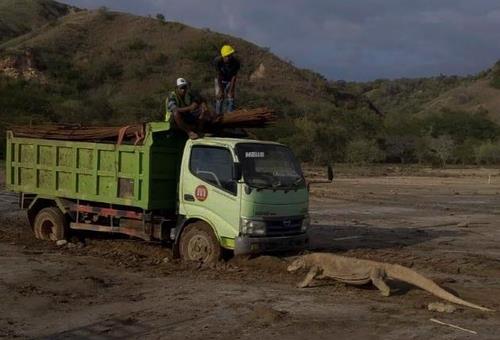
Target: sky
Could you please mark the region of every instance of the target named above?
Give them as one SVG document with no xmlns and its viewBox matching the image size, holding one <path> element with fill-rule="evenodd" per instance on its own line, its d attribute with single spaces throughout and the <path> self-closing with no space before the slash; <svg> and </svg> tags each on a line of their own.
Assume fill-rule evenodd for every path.
<svg viewBox="0 0 500 340">
<path fill-rule="evenodd" d="M 84 8 L 96 8 L 105 6 L 111 9 L 142 15 L 155 15 L 160 12 L 170 21 L 176 21 L 200 28 L 208 28 L 245 39 L 264 47 L 269 47 L 272 52 L 285 59 L 290 60 L 297 66 L 314 70 L 333 80 L 363 81 L 384 78 L 422 77 L 442 74 L 451 75 L 475 74 L 491 66 L 500 59 L 500 0 L 267 0 L 63 0 L 63 2 Z"/>
</svg>

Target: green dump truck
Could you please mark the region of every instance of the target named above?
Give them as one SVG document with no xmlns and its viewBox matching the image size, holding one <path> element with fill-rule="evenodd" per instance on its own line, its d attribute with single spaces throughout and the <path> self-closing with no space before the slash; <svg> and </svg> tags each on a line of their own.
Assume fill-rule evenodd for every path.
<svg viewBox="0 0 500 340">
<path fill-rule="evenodd" d="M 28 219 L 37 238 L 48 240 L 64 240 L 73 229 L 125 234 L 147 240 L 157 240 L 173 245 L 174 254 L 188 260 L 211 262 L 219 259 L 223 249 L 232 250 L 236 254 L 244 254 L 303 249 L 308 243 L 308 188 L 299 164 L 288 147 L 277 143 L 235 138 L 208 137 L 196 140 L 187 140 L 184 135 L 170 129 L 169 123 L 150 123 L 145 125 L 145 132 L 142 142 L 138 145 L 112 142 L 90 142 L 18 137 L 11 131 L 7 131 L 6 184 L 8 190 L 20 193 L 20 207 L 27 210 Z"/>
</svg>

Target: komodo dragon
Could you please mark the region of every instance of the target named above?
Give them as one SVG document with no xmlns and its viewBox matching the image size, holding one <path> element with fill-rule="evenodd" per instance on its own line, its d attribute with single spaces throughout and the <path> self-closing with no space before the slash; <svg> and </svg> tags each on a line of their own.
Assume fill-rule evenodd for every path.
<svg viewBox="0 0 500 340">
<path fill-rule="evenodd" d="M 297 287 L 303 288 L 308 287 L 314 279 L 320 279 L 329 278 L 349 284 L 358 285 L 362 285 L 372 282 L 381 292 L 385 296 L 390 296 L 390 288 L 385 282 L 386 278 L 399 280 L 413 285 L 425 290 L 438 297 L 453 303 L 466 306 L 484 311 L 495 311 L 493 310 L 467 302 L 444 290 L 431 280 L 406 267 L 400 265 L 384 263 L 361 259 L 352 258 L 326 253 L 313 253 L 307 255 L 301 256 L 292 262 L 288 267 L 288 272 L 294 272 L 302 268 L 309 269 L 309 271 L 305 278 Z"/>
</svg>

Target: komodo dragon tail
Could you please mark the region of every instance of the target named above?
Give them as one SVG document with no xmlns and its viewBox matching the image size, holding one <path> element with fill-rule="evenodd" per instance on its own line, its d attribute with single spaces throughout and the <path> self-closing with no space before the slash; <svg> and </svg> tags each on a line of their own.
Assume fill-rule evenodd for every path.
<svg viewBox="0 0 500 340">
<path fill-rule="evenodd" d="M 484 311 L 488 311 L 493 312 L 494 310 L 471 303 L 461 299 L 458 297 L 446 291 L 431 280 L 408 268 L 400 265 L 387 265 L 385 270 L 388 277 L 414 285 L 440 298 L 456 304 L 466 306 Z"/>
</svg>

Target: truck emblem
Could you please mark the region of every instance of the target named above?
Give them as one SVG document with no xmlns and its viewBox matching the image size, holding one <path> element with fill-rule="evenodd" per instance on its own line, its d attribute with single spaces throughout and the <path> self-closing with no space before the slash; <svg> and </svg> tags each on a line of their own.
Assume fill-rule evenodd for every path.
<svg viewBox="0 0 500 340">
<path fill-rule="evenodd" d="M 283 222 L 283 226 L 288 227 L 291 225 L 291 220 L 284 220 Z"/>
<path fill-rule="evenodd" d="M 208 196 L 208 192 L 207 188 L 203 185 L 199 185 L 195 190 L 195 196 L 197 200 L 202 202 L 206 200 Z"/>
</svg>

